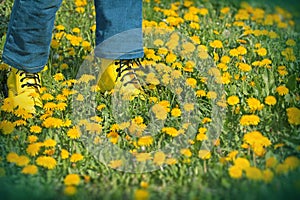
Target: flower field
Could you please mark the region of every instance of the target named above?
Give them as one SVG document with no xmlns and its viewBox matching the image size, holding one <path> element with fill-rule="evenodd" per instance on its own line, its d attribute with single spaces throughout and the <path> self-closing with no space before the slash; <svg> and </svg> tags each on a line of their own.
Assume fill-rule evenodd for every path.
<svg viewBox="0 0 300 200">
<path fill-rule="evenodd" d="M 294 10 L 257 1 L 180 0 L 176 1 L 160 0 L 143 0 L 143 12 L 144 56 L 141 68 L 136 69 L 137 78 L 143 85 L 143 91 L 134 98 L 127 98 L 121 88 L 115 87 L 112 91 L 100 92 L 95 74 L 102 73 L 96 61 L 91 58 L 94 49 L 95 15 L 93 0 L 65 0 L 57 14 L 48 64 L 42 74 L 41 96 L 44 108 L 37 108 L 35 115 L 13 107 L 10 100 L 1 94 L 0 133 L 0 194 L 7 199 L 192 199 L 296 199 L 300 194 L 300 96 L 299 91 L 300 77 L 299 14 L 295 6 Z M 0 2 L 1 19 L 0 30 L 0 56 L 4 45 L 6 28 L 12 4 L 11 0 Z M 0 61 L 1 75 L 5 75 L 9 67 Z"/>
</svg>

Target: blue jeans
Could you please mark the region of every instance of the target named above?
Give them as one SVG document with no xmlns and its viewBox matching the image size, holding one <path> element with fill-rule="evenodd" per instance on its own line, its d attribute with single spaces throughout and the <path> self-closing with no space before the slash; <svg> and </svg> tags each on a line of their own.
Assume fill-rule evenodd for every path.
<svg viewBox="0 0 300 200">
<path fill-rule="evenodd" d="M 15 0 L 9 22 L 8 27 L 7 35 L 2 57 L 3 61 L 13 67 L 27 72 L 34 73 L 41 71 L 47 63 L 49 54 L 56 12 L 59 8 L 62 0 Z M 110 59 L 129 59 L 138 58 L 143 56 L 142 32 L 142 0 L 94 0 L 96 12 L 96 41 L 97 47 L 95 52 L 99 57 Z"/>
</svg>

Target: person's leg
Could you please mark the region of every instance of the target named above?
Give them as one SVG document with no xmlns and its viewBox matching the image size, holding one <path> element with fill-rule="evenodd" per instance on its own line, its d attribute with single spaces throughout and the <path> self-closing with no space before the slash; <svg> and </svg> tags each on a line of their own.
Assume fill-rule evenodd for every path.
<svg viewBox="0 0 300 200">
<path fill-rule="evenodd" d="M 132 83 L 134 77 L 130 76 L 123 77 L 126 73 L 120 73 L 124 68 L 131 69 L 131 68 L 135 62 L 134 59 L 144 57 L 143 46 L 142 21 L 142 0 L 116 0 L 112 1 L 108 0 L 94 0 L 96 11 L 96 42 L 95 55 L 101 58 L 101 64 L 100 75 L 98 83 L 100 87 L 101 91 L 108 91 L 114 88 L 118 77 L 122 77 L 123 81 Z M 132 93 L 138 93 L 136 89 L 140 86 L 124 83 L 128 86 L 123 90 L 130 91 L 135 91 Z M 120 60 L 118 65 L 114 65 L 114 60 Z M 130 71 L 128 74 L 133 74 Z"/>
<path fill-rule="evenodd" d="M 43 106 L 39 95 L 39 90 L 41 86 L 41 78 L 39 73 L 47 63 L 48 59 L 52 35 L 52 31 L 54 24 L 55 15 L 61 3 L 61 0 L 15 0 L 9 22 L 6 40 L 3 52 L 3 61 L 11 66 L 7 81 L 8 95 L 15 107 L 23 108 L 29 112 L 34 113 L 35 111 L 35 106 Z"/>
<path fill-rule="evenodd" d="M 95 4 L 96 12 L 96 42 L 97 46 L 96 51 L 96 55 L 101 58 L 116 59 L 128 59 L 139 58 L 143 57 L 143 49 L 142 26 L 142 0 L 94 0 Z"/>
<path fill-rule="evenodd" d="M 15 68 L 31 73 L 35 73 L 41 71 L 47 63 L 48 59 L 55 17 L 56 12 L 60 6 L 62 0 L 15 0 L 10 18 L 2 59 L 6 63 Z"/>
</svg>

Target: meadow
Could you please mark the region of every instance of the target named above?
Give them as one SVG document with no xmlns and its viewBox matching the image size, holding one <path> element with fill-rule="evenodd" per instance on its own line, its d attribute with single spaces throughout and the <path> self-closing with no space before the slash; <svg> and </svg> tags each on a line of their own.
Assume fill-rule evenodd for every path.
<svg viewBox="0 0 300 200">
<path fill-rule="evenodd" d="M 3 199 L 181 199 L 296 199 L 300 194 L 300 109 L 299 28 L 297 6 L 291 9 L 261 1 L 175 0 L 143 0 L 143 12 L 144 56 L 141 60 L 143 68 L 137 71 L 138 80 L 143 84 L 143 92 L 134 98 L 125 98 L 119 88 L 104 92 L 98 90 L 96 73 L 101 73 L 98 63 L 92 57 L 95 46 L 95 12 L 92 0 L 65 0 L 57 14 L 48 64 L 42 72 L 43 84 L 41 91 L 43 106 L 34 114 L 13 107 L 10 100 L 1 94 L 0 133 L 0 194 Z M 4 45 L 6 29 L 13 0 L 5 0 L 0 3 L 0 57 Z M 0 60 L 1 82 L 10 68 Z"/>
</svg>

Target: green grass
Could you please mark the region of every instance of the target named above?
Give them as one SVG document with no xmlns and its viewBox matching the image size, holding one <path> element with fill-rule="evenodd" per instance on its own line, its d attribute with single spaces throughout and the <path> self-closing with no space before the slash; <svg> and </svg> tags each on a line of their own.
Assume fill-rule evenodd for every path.
<svg viewBox="0 0 300 200">
<path fill-rule="evenodd" d="M 87 62 L 87 58 L 94 46 L 94 33 L 90 28 L 95 24 L 91 0 L 84 7 L 84 13 L 77 12 L 74 1 L 64 1 L 57 15 L 47 70 L 42 73 L 45 90 L 44 94 L 51 94 L 55 99 L 43 99 L 45 107 L 39 109 L 34 117 L 17 117 L 17 111 L 6 112 L 3 94 L 1 98 L 0 171 L 0 195 L 6 199 L 136 199 L 145 195 L 143 199 L 296 199 L 300 192 L 299 84 L 299 14 L 295 4 L 291 7 L 286 4 L 280 6 L 288 10 L 278 10 L 275 3 L 271 4 L 267 1 L 249 1 L 250 6 L 246 8 L 250 14 L 248 19 L 234 20 L 244 5 L 239 1 L 192 1 L 195 8 L 201 8 L 196 15 L 200 20 L 195 23 L 200 25 L 200 29 L 191 27 L 187 14 L 190 6 L 181 1 L 151 0 L 143 6 L 145 57 L 142 61 L 161 83 L 153 87 L 147 80 L 148 72 L 139 75 L 140 80 L 147 82 L 144 95 L 128 102 L 108 92 L 102 93 L 89 91 L 96 82 L 91 81 L 85 84 L 77 83 L 69 87 L 65 84 L 75 80 L 80 80 L 81 70 L 91 70 L 94 76 L 92 62 Z M 120 159 L 118 152 L 114 154 L 110 151 L 114 147 L 119 147 L 125 151 L 150 152 L 154 158 L 154 151 L 162 149 L 170 144 L 172 148 L 166 158 L 175 158 L 176 163 L 172 164 L 165 160 L 162 166 L 153 165 L 152 159 L 146 162 L 137 162 L 136 172 L 128 164 L 115 169 L 107 165 L 112 161 Z M 102 118 L 96 123 L 102 127 L 98 135 L 88 130 L 89 123 L 80 126 L 81 136 L 73 140 L 68 134 L 71 128 L 77 126 L 81 119 L 86 119 L 94 114 Z M 0 3 L 0 54 L 1 56 L 12 1 L 7 0 Z M 140 136 L 132 129 L 120 128 L 123 121 L 140 128 L 152 126 L 153 142 L 150 146 L 143 146 L 138 144 Z M 168 55 L 159 54 L 160 47 L 172 48 L 166 44 L 170 41 L 179 45 L 173 51 L 175 61 L 168 62 Z M 273 25 L 266 25 L 263 21 L 251 17 L 259 12 L 254 8 L 260 8 L 264 11 L 263 18 L 270 14 L 275 18 Z M 47 155 L 56 161 L 54 169 L 48 169 L 49 163 L 44 167 L 37 162 L 38 158 Z M 35 155 L 31 155 L 28 148 L 33 135 L 42 145 Z M 182 135 L 174 137 L 162 131 L 163 126 L 185 131 L 186 137 Z M 83 156 L 82 160 L 71 162 L 70 158 L 63 159 L 61 152 L 64 148 L 71 156 L 78 152 Z M 153 102 L 155 96 L 161 110 L 168 109 L 164 123 L 159 118 L 158 113 L 152 109 L 157 103 Z M 258 124 L 247 125 L 242 122 L 243 117 L 254 114 L 261 120 Z M 244 136 L 255 131 L 261 132 L 262 138 L 249 138 L 264 145 L 254 146 Z M 19 156 L 15 162 L 7 157 L 12 151 L 29 159 L 29 163 L 21 165 Z M 78 174 L 81 180 L 68 187 L 64 181 L 69 174 Z M 67 36 L 80 37 L 91 44 L 90 49 L 84 46 L 82 42 L 75 46 Z M 71 120 L 71 124 L 53 127 L 59 123 L 44 122 L 51 117 L 64 121 Z M 197 140 L 200 130 L 197 128 L 207 128 L 208 142 Z M 21 171 L 28 165 L 35 165 L 39 171 L 33 174 L 25 174 Z M 211 155 L 204 159 L 199 153 L 204 144 L 208 145 Z M 231 54 L 231 50 L 243 46 L 247 52 L 236 57 Z M 94 150 L 94 141 L 99 139 L 110 146 Z M 49 102 L 68 104 L 65 108 L 49 108 Z M 243 168 L 242 175 L 234 178 L 239 172 L 229 173 L 233 167 Z M 220 59 L 229 55 L 230 59 L 225 70 Z M 269 105 L 265 98 L 269 96 L 275 97 L 276 101 L 275 105 Z M 192 111 L 184 111 L 185 103 L 195 103 Z M 183 114 L 178 117 L 172 115 L 171 110 L 177 107 Z M 271 63 L 255 67 L 255 62 L 269 59 Z M 35 125 L 42 128 L 41 133 L 36 134 L 29 128 Z M 165 63 L 164 72 L 159 72 L 156 62 Z M 249 71 L 239 67 L 238 63 L 245 63 L 252 67 Z M 184 52 L 184 45 L 191 45 L 196 48 L 190 52 Z M 279 86 L 285 86 L 289 91 L 281 96 Z M 236 96 L 239 100 L 238 104 L 231 105 L 231 96 Z M 52 146 L 45 146 L 47 139 L 52 139 L 57 143 Z M 102 155 L 107 163 L 100 162 L 98 151 L 106 151 Z M 250 168 L 240 163 L 235 163 L 234 159 L 239 159 L 250 164 Z M 266 48 L 267 54 L 262 56 L 256 51 L 260 48 Z M 191 153 L 190 157 L 180 151 L 187 146 Z M 181 72 L 180 78 L 176 80 L 169 74 Z M 222 48 L 214 47 L 212 41 L 222 42 Z M 196 64 L 191 72 L 187 66 L 191 61 Z M 76 190 L 74 195 L 67 195 L 66 189 Z M 224 6 L 231 9 L 225 14 L 220 13 Z M 189 130 L 183 125 L 189 121 L 192 125 Z M 244 21 L 243 26 L 236 26 L 235 21 Z M 14 125 L 22 119 L 26 124 L 18 126 Z M 217 98 L 210 98 L 210 92 L 216 92 Z M 184 92 L 178 96 L 175 91 L 181 88 Z M 1 82 L 7 71 L 1 70 Z M 76 99 L 80 93 L 85 99 L 81 101 Z M 14 130 L 4 134 L 10 126 L 14 126 Z M 276 158 L 277 163 L 269 164 L 272 157 Z M 172 30 L 161 35 L 156 31 Z M 66 94 L 71 90 L 77 90 L 77 94 Z M 288 108 L 294 108 L 292 114 L 288 116 Z M 159 38 L 164 45 L 155 45 Z M 94 109 L 99 105 L 105 105 L 101 110 Z M 178 41 L 172 39 L 175 33 L 179 37 Z M 267 171 L 273 175 L 267 181 Z M 59 30 L 58 25 L 63 25 L 65 30 Z M 74 33 L 74 28 L 78 28 L 81 33 Z M 255 103 L 249 103 L 250 98 L 255 98 Z M 269 37 L 273 31 L 278 37 Z M 109 140 L 117 138 L 116 145 Z M 62 37 L 58 39 L 58 33 L 64 33 Z M 199 38 L 200 44 L 195 40 L 194 35 Z M 249 174 L 250 170 L 256 170 L 254 174 Z M 293 51 L 288 56 L 285 51 Z M 219 145 L 213 144 L 217 138 Z M 156 166 L 155 170 L 147 170 L 152 167 Z M 175 81 L 173 85 L 166 80 Z M 245 148 L 247 140 L 250 147 Z M 202 121 L 211 118 L 211 122 Z M 281 11 L 281 18 L 276 18 Z M 202 91 L 205 95 L 197 96 Z M 50 115 L 46 109 L 53 111 Z M 122 112 L 126 117 L 120 117 Z"/>
</svg>

